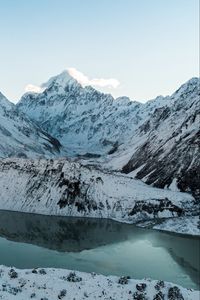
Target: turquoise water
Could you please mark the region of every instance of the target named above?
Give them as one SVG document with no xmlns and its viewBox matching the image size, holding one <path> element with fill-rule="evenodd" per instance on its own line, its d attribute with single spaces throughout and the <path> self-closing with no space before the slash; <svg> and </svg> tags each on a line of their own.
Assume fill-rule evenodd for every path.
<svg viewBox="0 0 200 300">
<path fill-rule="evenodd" d="M 164 233 L 147 229 L 138 228 L 134 225 L 124 224 L 108 220 L 45 216 L 4 211 L 0 211 L 0 264 L 22 268 L 45 267 L 52 267 L 73 269 L 82 271 L 116 275 L 128 275 L 134 278 L 140 279 L 145 278 L 161 279 L 179 284 L 185 287 L 198 289 L 200 261 L 200 239 L 181 235 Z"/>
</svg>

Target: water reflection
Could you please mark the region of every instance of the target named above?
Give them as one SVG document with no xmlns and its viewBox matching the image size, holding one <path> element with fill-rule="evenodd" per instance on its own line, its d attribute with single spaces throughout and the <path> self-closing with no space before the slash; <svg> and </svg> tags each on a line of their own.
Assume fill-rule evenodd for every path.
<svg viewBox="0 0 200 300">
<path fill-rule="evenodd" d="M 18 242 L 29 243 L 50 249 L 62 252 L 79 252 L 86 249 L 92 249 L 104 245 L 129 239 L 129 236 L 132 235 L 132 227 L 127 224 L 123 224 L 123 226 L 119 223 L 111 220 L 101 219 L 64 217 L 48 216 L 14 212 L 0 211 L 0 236 Z M 137 232 L 136 236 L 141 233 Z"/>
<path fill-rule="evenodd" d="M 177 283 L 187 287 L 198 288 L 200 267 L 200 239 L 172 234 L 164 233 L 147 229 L 139 228 L 133 225 L 123 224 L 109 220 L 74 218 L 63 217 L 45 216 L 4 211 L 0 211 L 0 254 L 0 264 L 15 265 L 16 267 L 27 268 L 39 266 L 46 267 L 61 267 L 75 269 L 88 272 L 94 271 L 104 274 L 126 275 L 128 274 L 134 278 L 141 278 L 146 277 L 159 278 Z M 9 242 L 13 241 L 18 243 Z"/>
</svg>

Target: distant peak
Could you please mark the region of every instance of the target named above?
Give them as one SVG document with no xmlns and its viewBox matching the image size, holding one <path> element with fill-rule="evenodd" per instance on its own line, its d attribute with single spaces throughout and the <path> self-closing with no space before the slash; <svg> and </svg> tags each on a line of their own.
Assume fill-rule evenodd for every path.
<svg viewBox="0 0 200 300">
<path fill-rule="evenodd" d="M 47 82 L 42 84 L 41 87 L 44 88 L 48 88 L 53 84 L 55 84 L 59 86 L 64 88 L 69 84 L 78 84 L 77 80 L 76 80 L 71 76 L 67 70 L 64 70 L 64 71 L 57 75 L 50 78 Z"/>
<path fill-rule="evenodd" d="M 187 81 L 186 84 L 188 83 L 189 84 L 196 84 L 200 83 L 200 78 L 197 77 L 193 77 Z"/>
<path fill-rule="evenodd" d="M 200 78 L 196 77 L 193 77 L 180 86 L 180 88 L 187 88 L 189 86 L 196 86 L 200 85 Z"/>
<path fill-rule="evenodd" d="M 125 96 L 122 96 L 118 97 L 114 100 L 117 102 L 121 105 L 126 105 L 130 103 L 131 101 L 129 97 Z"/>
<path fill-rule="evenodd" d="M 196 77 L 194 77 L 190 79 L 180 86 L 181 87 L 177 90 L 175 92 L 172 96 L 178 96 L 188 91 L 191 91 L 195 89 L 196 88 L 200 87 L 200 78 Z"/>
<path fill-rule="evenodd" d="M 91 78 L 91 79 L 86 75 L 75 68 L 71 67 L 63 71 L 59 74 L 50 78 L 48 81 L 39 86 L 37 86 L 32 84 L 28 84 L 24 90 L 28 93 L 37 94 L 42 93 L 46 90 L 53 92 L 53 91 L 62 94 L 68 90 L 74 89 L 78 88 L 79 90 L 82 86 L 82 88 L 91 87 L 95 88 L 95 89 L 91 91 L 97 90 L 96 89 L 96 87 L 103 88 L 107 87 L 108 88 L 117 88 L 119 84 L 120 84 L 118 80 L 114 78 Z"/>
</svg>

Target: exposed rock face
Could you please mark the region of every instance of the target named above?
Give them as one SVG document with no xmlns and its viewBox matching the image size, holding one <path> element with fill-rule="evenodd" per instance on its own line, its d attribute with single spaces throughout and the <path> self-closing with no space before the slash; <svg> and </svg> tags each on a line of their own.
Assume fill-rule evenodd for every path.
<svg viewBox="0 0 200 300">
<path fill-rule="evenodd" d="M 0 209 L 4 209 L 53 215 L 83 216 L 94 217 L 102 217 L 133 222 L 155 218 L 185 215 L 196 213 L 196 208 L 193 197 L 186 193 L 174 192 L 150 187 L 142 182 L 129 178 L 118 173 L 110 173 L 98 170 L 93 167 L 85 166 L 81 166 L 80 164 L 64 160 L 40 160 L 6 159 L 0 162 L 0 191 L 1 195 L 0 204 Z"/>
<path fill-rule="evenodd" d="M 137 214 L 139 212 L 146 212 L 149 214 L 154 214 L 155 218 L 158 216 L 159 212 L 166 210 L 176 213 L 179 216 L 184 215 L 184 210 L 179 207 L 175 205 L 170 201 L 166 198 L 164 199 L 160 199 L 159 201 L 152 203 L 147 203 L 144 201 L 137 201 L 137 202 L 133 208 L 129 213 L 130 216 L 133 215 Z"/>
<path fill-rule="evenodd" d="M 27 158 L 28 157 L 35 157 L 46 156 L 48 157 L 58 155 L 60 151 L 61 145 L 59 141 L 48 134 L 32 121 L 23 113 L 17 109 L 15 105 L 11 103 L 0 93 L 0 157 L 7 157 L 11 156 Z"/>
</svg>

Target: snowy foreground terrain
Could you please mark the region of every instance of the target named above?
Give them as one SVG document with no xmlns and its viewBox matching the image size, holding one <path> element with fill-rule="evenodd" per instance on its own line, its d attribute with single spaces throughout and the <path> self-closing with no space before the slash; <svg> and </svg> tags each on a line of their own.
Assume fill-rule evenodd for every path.
<svg viewBox="0 0 200 300">
<path fill-rule="evenodd" d="M 107 277 L 102 275 L 98 275 L 94 273 L 89 273 L 77 272 L 60 269 L 44 269 L 22 270 L 0 266 L 0 299 L 7 300 L 26 300 L 31 299 L 44 300 L 65 299 L 69 300 L 98 299 L 120 300 L 118 299 L 129 300 L 133 299 L 140 300 L 158 300 L 162 299 L 175 300 L 199 300 L 199 292 L 183 288 L 167 282 L 151 280 L 150 279 L 138 280 L 129 279 L 126 277 L 120 277 L 111 276 Z"/>
<path fill-rule="evenodd" d="M 107 218 L 113 219 L 124 222 L 131 222 L 144 221 L 157 218 L 177 217 L 197 213 L 197 208 L 193 196 L 189 194 L 151 187 L 140 181 L 118 173 L 111 173 L 97 169 L 92 166 L 83 166 L 79 163 L 67 161 L 66 159 L 54 160 L 45 160 L 5 159 L 0 161 L 0 191 L 1 195 L 0 204 L 0 209 L 10 210 L 51 215 L 56 215 L 86 217 Z"/>
</svg>

